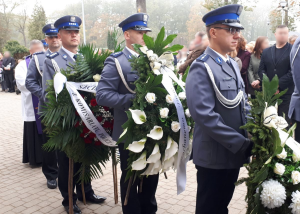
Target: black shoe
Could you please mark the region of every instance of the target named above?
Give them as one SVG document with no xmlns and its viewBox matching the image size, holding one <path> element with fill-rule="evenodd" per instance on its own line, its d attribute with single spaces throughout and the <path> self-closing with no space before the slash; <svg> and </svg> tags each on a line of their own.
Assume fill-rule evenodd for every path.
<svg viewBox="0 0 300 214">
<path fill-rule="evenodd" d="M 74 214 L 81 214 L 82 213 L 79 207 L 75 204 L 74 206 L 73 204 L 73 210 Z M 69 206 L 64 206 L 66 212 L 69 214 Z"/>
<path fill-rule="evenodd" d="M 86 196 L 86 202 L 88 202 L 96 204 L 103 203 L 106 199 L 106 197 L 99 196 L 94 194 L 93 194 L 89 196 Z M 83 200 L 82 198 L 78 198 L 79 201 L 83 201 Z"/>
<path fill-rule="evenodd" d="M 17 89 L 16 92 L 17 96 L 18 95 L 22 92 L 21 91 Z"/>
<path fill-rule="evenodd" d="M 56 189 L 57 187 L 57 181 L 55 180 L 47 180 L 47 187 L 50 189 Z"/>
</svg>

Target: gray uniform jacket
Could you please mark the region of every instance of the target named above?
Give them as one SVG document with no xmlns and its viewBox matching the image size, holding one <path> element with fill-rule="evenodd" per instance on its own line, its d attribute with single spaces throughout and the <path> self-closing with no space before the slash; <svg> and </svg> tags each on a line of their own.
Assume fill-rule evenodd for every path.
<svg viewBox="0 0 300 214">
<path fill-rule="evenodd" d="M 44 104 L 43 90 L 42 87 L 42 77 L 40 73 L 37 68 L 36 64 L 35 59 L 33 56 L 28 67 L 28 70 L 26 79 L 25 84 L 27 89 L 34 95 L 39 98 L 39 112 L 41 112 L 41 109 Z M 37 56 L 39 64 L 39 68 L 42 73 L 43 73 L 43 66 L 46 56 L 46 55 L 50 55 L 52 53 L 48 50 L 45 52 L 39 52 L 34 54 L 32 54 Z"/>
<path fill-rule="evenodd" d="M 43 69 L 43 76 L 42 81 L 44 97 L 45 102 L 47 102 L 46 99 L 46 90 L 48 86 L 47 83 L 48 80 L 53 80 L 53 77 L 55 73 L 51 59 L 54 59 L 58 65 L 60 69 L 64 69 L 64 70 L 68 67 L 73 68 L 72 65 L 76 62 L 62 49 L 59 50 L 59 51 L 48 56 L 46 58 L 44 62 Z"/>
<path fill-rule="evenodd" d="M 289 118 L 293 119 L 299 122 L 300 122 L 300 75 L 300 69 L 299 71 L 300 65 L 300 49 L 297 54 L 297 49 L 299 48 L 300 42 L 300 36 L 295 42 L 293 46 L 290 54 L 291 70 L 293 77 L 294 85 L 295 83 L 294 91 L 291 98 L 288 116 L 289 116 Z M 295 58 L 294 62 L 293 62 L 294 57 Z"/>
<path fill-rule="evenodd" d="M 129 60 L 132 56 L 130 52 L 126 48 L 121 52 L 115 53 L 106 59 L 99 83 L 97 87 L 96 99 L 98 104 L 104 106 L 114 108 L 114 125 L 112 137 L 116 142 L 123 131 L 121 126 L 127 121 L 127 117 L 126 112 L 132 104 L 132 101 L 135 95 L 128 91 L 121 79 L 116 67 L 115 58 L 117 58 L 121 66 L 124 76 L 129 87 L 134 91 L 135 87 L 132 83 L 138 79 L 138 76 L 135 71 L 132 70 Z"/>
<path fill-rule="evenodd" d="M 186 83 L 186 88 L 187 102 L 190 113 L 195 122 L 195 127 L 193 139 L 193 160 L 196 165 L 207 168 L 216 169 L 233 169 L 241 167 L 250 160 L 244 153 L 249 144 L 246 140 L 247 132 L 239 128 L 246 123 L 246 116 L 250 108 L 247 102 L 247 96 L 245 93 L 245 86 L 237 64 L 231 57 L 230 61 L 235 71 L 225 62 L 209 46 L 201 57 L 193 62 L 188 75 Z M 243 90 L 246 103 L 243 100 L 237 108 L 229 109 L 223 106 L 216 97 L 211 80 L 205 66 L 204 61 L 210 66 L 214 76 L 216 84 L 223 96 L 231 100 L 235 98 L 240 90 Z"/>
</svg>

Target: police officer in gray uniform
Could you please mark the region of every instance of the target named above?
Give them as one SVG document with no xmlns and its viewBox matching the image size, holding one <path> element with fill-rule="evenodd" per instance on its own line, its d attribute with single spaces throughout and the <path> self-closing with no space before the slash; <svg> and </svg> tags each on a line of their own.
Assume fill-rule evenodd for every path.
<svg viewBox="0 0 300 214">
<path fill-rule="evenodd" d="M 44 98 L 43 94 L 42 85 L 43 66 L 46 55 L 48 55 L 59 50 L 61 45 L 57 37 L 58 30 L 54 26 L 54 24 L 49 24 L 44 26 L 42 30 L 45 35 L 47 40 L 49 44 L 49 49 L 45 52 L 40 52 L 33 54 L 32 58 L 29 65 L 26 79 L 25 84 L 27 89 L 34 95 L 39 98 L 39 114 L 44 104 Z M 43 155 L 42 170 L 47 180 L 47 184 L 48 188 L 53 189 L 57 188 L 57 181 L 56 181 L 58 174 L 57 157 L 55 151 L 50 152 L 43 150 Z M 43 131 L 43 143 L 46 143 L 49 139 Z"/>
<path fill-rule="evenodd" d="M 297 123 L 297 127 L 295 131 L 295 140 L 300 143 L 300 92 L 300 74 L 298 70 L 300 65 L 300 55 L 299 51 L 300 47 L 300 37 L 298 37 L 293 46 L 290 54 L 291 68 L 294 82 L 295 86 L 294 91 L 292 95 L 290 104 L 288 116 L 292 119 L 294 123 Z"/>
<path fill-rule="evenodd" d="M 135 87 L 132 83 L 138 79 L 138 75 L 132 69 L 129 60 L 133 56 L 138 57 L 138 54 L 134 50 L 132 44 L 136 44 L 145 45 L 143 38 L 143 34 L 151 31 L 147 26 L 148 18 L 148 14 L 139 13 L 129 17 L 119 24 L 123 31 L 126 43 L 126 46 L 122 52 L 115 53 L 106 59 L 101 77 L 97 89 L 96 99 L 98 104 L 114 108 L 114 125 L 112 137 L 116 142 L 123 131 L 121 126 L 128 120 L 126 112 L 132 104 L 132 100 L 135 98 L 134 91 Z M 141 180 L 137 178 L 133 184 L 129 195 L 128 204 L 124 207 L 124 202 L 128 185 L 128 181 L 125 182 L 127 171 L 127 160 L 129 156 L 129 152 L 124 148 L 124 144 L 122 142 L 119 146 L 122 173 L 120 183 L 122 206 L 123 214 L 152 214 L 156 213 L 157 209 L 155 194 L 158 182 L 158 175 L 153 175 L 143 178 L 142 192 L 137 191 Z M 121 69 L 118 70 L 116 63 L 120 63 Z"/>
<path fill-rule="evenodd" d="M 248 162 L 253 144 L 247 137 L 247 132 L 239 127 L 246 123 L 246 114 L 248 114 L 250 108 L 247 102 L 247 96 L 245 93 L 245 85 L 242 78 L 237 63 L 226 54 L 236 49 L 238 39 L 243 28 L 239 21 L 239 16 L 242 10 L 242 6 L 238 5 L 228 5 L 209 12 L 203 18 L 207 28 L 210 45 L 205 51 L 205 53 L 192 63 L 186 82 L 186 91 L 188 107 L 192 117 L 196 123 L 194 132 L 193 143 L 193 161 L 197 169 L 197 180 L 198 184 L 197 191 L 196 214 L 228 214 L 227 207 L 232 197 L 240 168 L 243 164 Z"/>
<path fill-rule="evenodd" d="M 44 93 L 45 93 L 47 86 L 47 80 L 52 80 L 55 73 L 55 69 L 51 60 L 55 61 L 60 69 L 67 69 L 68 67 L 73 68 L 72 64 L 74 64 L 76 60 L 78 52 L 78 46 L 80 42 L 79 26 L 81 25 L 81 19 L 76 16 L 64 16 L 57 20 L 54 25 L 58 30 L 58 37 L 62 42 L 62 46 L 59 51 L 48 56 L 45 60 L 43 68 L 43 77 L 42 81 Z M 69 160 L 67 156 L 64 152 L 59 152 L 58 155 L 59 170 L 58 177 L 58 186 L 63 198 L 62 204 L 65 208 L 66 212 L 69 212 L 68 184 Z M 90 183 L 87 184 L 85 184 L 84 189 L 86 197 L 86 201 L 92 203 L 102 203 L 106 198 L 95 194 Z M 83 201 L 83 197 L 80 184 L 73 182 L 73 189 L 76 185 L 76 193 L 78 194 L 73 193 L 73 206 L 74 214 L 79 214 L 82 212 L 76 204 L 77 198 L 81 201 Z M 77 172 L 82 165 L 79 163 L 74 163 L 74 181 L 76 181 L 80 178 Z M 47 102 L 47 99 L 44 101 Z"/>
</svg>

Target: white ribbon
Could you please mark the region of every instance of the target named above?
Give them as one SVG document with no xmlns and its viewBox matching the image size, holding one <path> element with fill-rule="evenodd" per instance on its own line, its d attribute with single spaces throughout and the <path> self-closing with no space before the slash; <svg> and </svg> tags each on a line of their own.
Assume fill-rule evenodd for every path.
<svg viewBox="0 0 300 214">
<path fill-rule="evenodd" d="M 174 87 L 172 80 L 175 81 L 185 92 L 184 83 L 178 79 L 173 70 L 174 70 L 173 62 L 174 58 L 172 52 L 167 52 L 163 54 L 158 58 L 156 54 L 152 54 L 154 53 L 145 46 L 141 48 L 142 52 L 146 54 L 151 63 L 149 63 L 154 73 L 157 75 L 163 74 L 162 84 L 173 99 L 177 112 L 180 125 L 180 131 L 179 148 L 177 161 L 176 166 L 177 164 L 177 174 L 176 178 L 177 184 L 177 194 L 181 193 L 185 190 L 186 184 L 186 166 L 191 154 L 186 154 L 190 151 L 189 148 L 189 129 L 187 124 L 183 107 Z"/>
<path fill-rule="evenodd" d="M 111 147 L 115 147 L 116 143 L 101 125 L 95 117 L 87 104 L 80 94 L 77 90 L 80 90 L 92 93 L 96 93 L 96 88 L 99 82 L 84 82 L 82 83 L 68 82 L 66 77 L 61 73 L 59 68 L 53 59 L 51 63 L 56 64 L 54 67 L 56 71 L 56 75 L 54 77 L 54 87 L 56 96 L 62 91 L 65 83 L 67 89 L 69 93 L 74 106 L 82 120 L 88 129 L 93 132 L 102 143 L 107 146 Z"/>
<path fill-rule="evenodd" d="M 288 124 L 284 118 L 279 116 L 278 115 L 277 110 L 278 112 L 278 108 L 277 104 L 274 106 L 267 107 L 267 103 L 265 103 L 266 106 L 264 112 L 264 122 L 263 122 L 266 127 L 272 127 L 276 129 L 278 131 L 281 142 L 281 146 L 284 147 L 285 144 L 290 148 L 298 155 L 300 155 L 300 144 L 297 142 L 291 137 L 289 137 L 289 134 L 281 130 L 288 126 Z"/>
</svg>

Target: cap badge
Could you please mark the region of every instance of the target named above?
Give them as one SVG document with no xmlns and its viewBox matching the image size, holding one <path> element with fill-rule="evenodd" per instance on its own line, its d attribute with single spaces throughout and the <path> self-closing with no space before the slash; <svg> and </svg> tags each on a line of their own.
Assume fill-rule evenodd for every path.
<svg viewBox="0 0 300 214">
<path fill-rule="evenodd" d="M 74 16 L 71 16 L 70 18 L 70 22 L 75 22 L 75 20 L 76 20 Z"/>
<path fill-rule="evenodd" d="M 55 29 L 54 24 L 51 24 L 51 29 Z"/>
<path fill-rule="evenodd" d="M 147 22 L 148 18 L 149 17 L 145 14 L 143 18 L 143 21 L 146 22 Z"/>
</svg>

